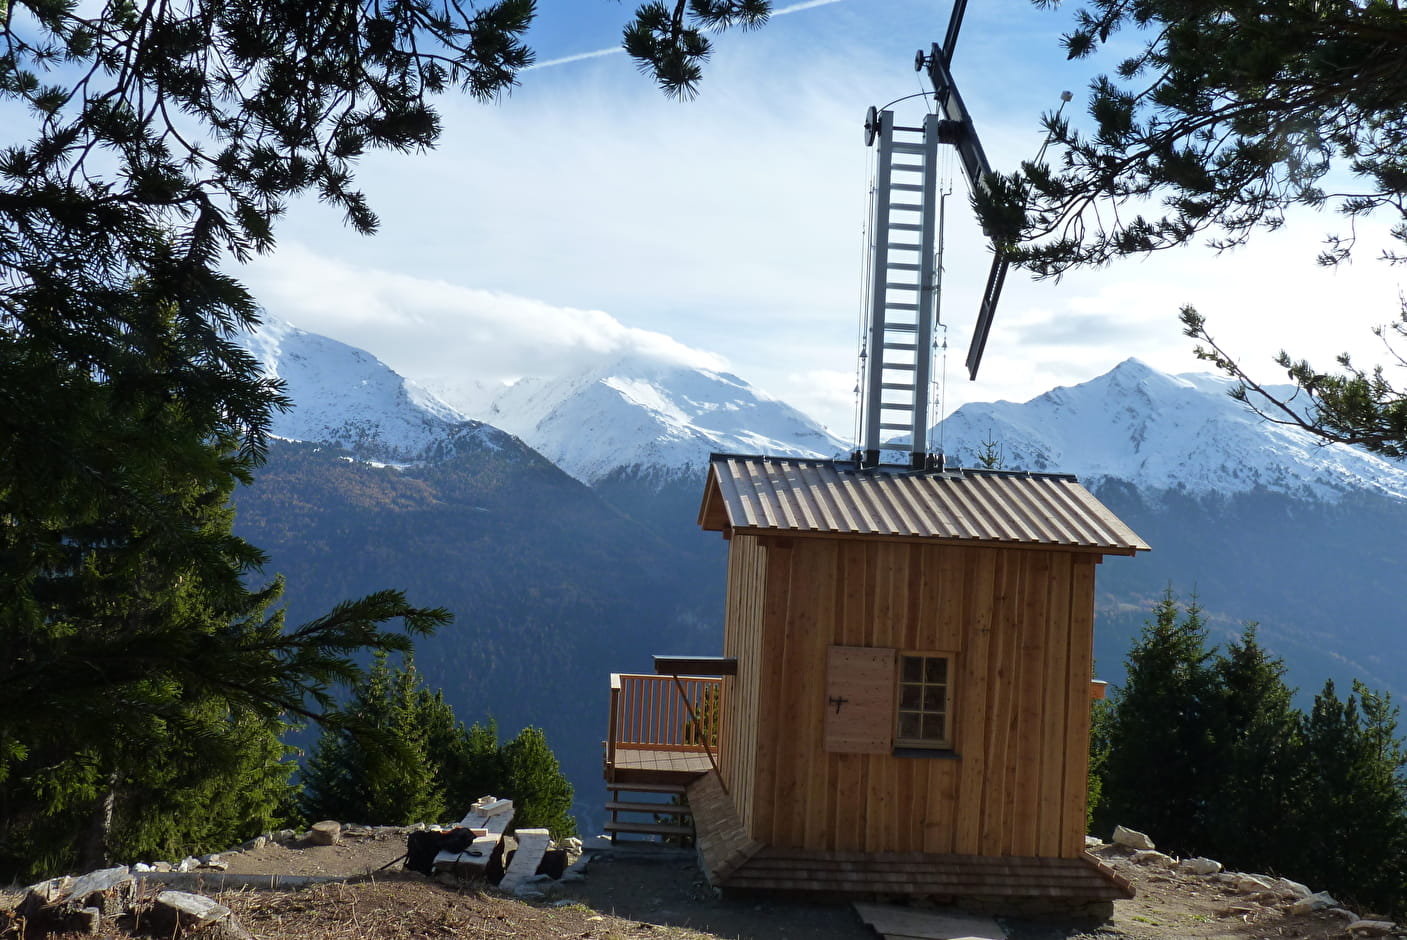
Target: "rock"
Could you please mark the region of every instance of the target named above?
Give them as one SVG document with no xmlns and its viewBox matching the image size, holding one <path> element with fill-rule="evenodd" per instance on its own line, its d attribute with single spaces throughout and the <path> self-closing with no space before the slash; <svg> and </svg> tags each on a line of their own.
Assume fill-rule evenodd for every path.
<svg viewBox="0 0 1407 940">
<path fill-rule="evenodd" d="M 1354 936 L 1367 936 L 1372 937 L 1389 935 L 1397 928 L 1393 922 L 1388 921 L 1361 919 L 1348 924 L 1347 931 Z"/>
<path fill-rule="evenodd" d="M 1091 849 L 1096 848 L 1103 844 L 1104 844 L 1099 838 L 1091 835 L 1085 835 L 1085 849 Z"/>
<path fill-rule="evenodd" d="M 545 900 L 547 895 L 541 891 L 525 884 L 512 891 L 514 895 L 520 899 L 532 901 L 535 900 Z"/>
<path fill-rule="evenodd" d="M 1154 850 L 1156 846 L 1149 836 L 1143 833 L 1120 826 L 1116 826 L 1112 838 L 1112 843 L 1136 849 L 1147 850 Z"/>
<path fill-rule="evenodd" d="M 150 915 L 159 932 L 169 936 L 190 931 L 198 931 L 203 940 L 253 940 L 252 936 L 242 927 L 229 908 L 201 895 L 167 889 L 157 895 Z"/>
<path fill-rule="evenodd" d="M 1245 874 L 1236 874 L 1234 885 L 1237 891 L 1248 894 L 1262 892 L 1275 893 L 1270 882 L 1258 876 Z"/>
<path fill-rule="evenodd" d="M 217 856 L 216 858 L 201 865 L 201 869 L 223 872 L 229 869 L 229 862 Z"/>
<path fill-rule="evenodd" d="M 570 899 L 559 899 L 561 900 L 554 901 L 551 906 L 557 908 L 562 908 L 571 906 L 578 903 L 577 901 Z"/>
<path fill-rule="evenodd" d="M 1164 869 L 1170 869 L 1176 866 L 1176 861 L 1166 854 L 1153 850 L 1141 850 L 1136 852 L 1129 858 L 1136 864 Z"/>
<path fill-rule="evenodd" d="M 1195 857 L 1182 860 L 1178 866 L 1179 870 L 1195 875 L 1212 875 L 1221 872 L 1223 866 L 1220 862 L 1204 857 Z"/>
<path fill-rule="evenodd" d="M 155 866 L 142 862 L 138 862 L 132 866 L 132 872 L 142 873 L 151 872 L 156 870 Z"/>
<path fill-rule="evenodd" d="M 244 843 L 240 848 L 245 851 L 254 851 L 262 848 L 266 846 L 269 840 L 266 835 L 261 835 Z"/>
<path fill-rule="evenodd" d="M 1297 915 L 1302 915 L 1339 906 L 1337 901 L 1326 892 L 1320 892 L 1300 899 L 1292 905 L 1291 912 Z"/>
<path fill-rule="evenodd" d="M 560 880 L 561 883 L 578 883 L 586 881 L 586 877 L 582 872 L 569 870 L 565 872 Z"/>
<path fill-rule="evenodd" d="M 297 833 L 291 829 L 282 829 L 273 834 L 273 839 L 278 842 L 285 843 L 294 841 L 297 837 Z"/>
<path fill-rule="evenodd" d="M 159 861 L 152 864 L 152 869 L 157 872 L 170 872 L 173 870 L 173 866 L 169 862 Z"/>
<path fill-rule="evenodd" d="M 194 857 L 188 856 L 177 865 L 175 870 L 183 873 L 193 871 L 199 867 L 199 860 Z"/>
<path fill-rule="evenodd" d="M 1313 893 L 1308 887 L 1298 882 L 1284 878 L 1277 878 L 1273 883 L 1274 889 L 1283 897 L 1303 898 Z"/>
<path fill-rule="evenodd" d="M 1359 915 L 1342 907 L 1336 907 L 1323 910 L 1323 914 L 1341 919 L 1347 922 L 1352 922 L 1360 919 Z"/>
<path fill-rule="evenodd" d="M 342 827 L 340 822 L 332 820 L 326 820 L 315 823 L 310 829 L 308 837 L 310 842 L 315 845 L 335 845 L 340 843 Z"/>
</svg>

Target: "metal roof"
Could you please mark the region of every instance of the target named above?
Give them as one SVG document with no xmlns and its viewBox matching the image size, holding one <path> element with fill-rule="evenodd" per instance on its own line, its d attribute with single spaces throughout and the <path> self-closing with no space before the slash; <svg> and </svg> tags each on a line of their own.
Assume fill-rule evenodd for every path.
<svg viewBox="0 0 1407 940">
<path fill-rule="evenodd" d="M 1129 555 L 1150 547 L 1070 475 L 983 470 L 912 471 L 893 467 L 858 469 L 854 465 L 827 460 L 713 454 L 698 523 L 707 530 L 750 530 L 805 535 L 835 534 L 895 538 L 931 538 L 960 542 L 1089 551 Z"/>
</svg>

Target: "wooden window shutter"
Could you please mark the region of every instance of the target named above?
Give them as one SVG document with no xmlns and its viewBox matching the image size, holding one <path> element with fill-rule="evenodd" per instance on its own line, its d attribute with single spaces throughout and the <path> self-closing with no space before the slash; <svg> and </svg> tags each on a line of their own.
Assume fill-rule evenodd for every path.
<svg viewBox="0 0 1407 940">
<path fill-rule="evenodd" d="M 854 753 L 890 753 L 893 745 L 895 690 L 897 650 L 888 648 L 832 646 L 828 648 L 825 712 L 825 750 L 829 752 Z"/>
</svg>

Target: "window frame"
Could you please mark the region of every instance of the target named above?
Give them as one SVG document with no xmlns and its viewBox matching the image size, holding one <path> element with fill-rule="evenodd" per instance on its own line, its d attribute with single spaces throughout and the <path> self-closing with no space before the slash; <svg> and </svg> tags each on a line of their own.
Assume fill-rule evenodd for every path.
<svg viewBox="0 0 1407 940">
<path fill-rule="evenodd" d="M 896 659 L 894 694 L 893 742 L 895 751 L 919 750 L 933 752 L 954 750 L 954 688 L 956 653 L 942 650 L 899 650 Z M 907 737 L 900 733 L 904 714 L 932 715 L 940 713 L 922 708 L 923 692 L 940 684 L 926 678 L 927 662 L 931 660 L 943 660 L 946 666 L 941 686 L 943 693 L 943 706 L 942 710 L 943 734 L 941 738 Z M 920 704 L 918 708 L 902 706 L 905 685 L 919 688 Z M 920 660 L 920 680 L 905 682 L 905 663 L 914 659 Z"/>
</svg>

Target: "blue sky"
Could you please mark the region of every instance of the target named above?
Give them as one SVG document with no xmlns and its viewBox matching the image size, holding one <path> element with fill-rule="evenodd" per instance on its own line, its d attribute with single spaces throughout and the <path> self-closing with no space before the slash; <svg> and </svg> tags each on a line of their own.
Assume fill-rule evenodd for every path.
<svg viewBox="0 0 1407 940">
<path fill-rule="evenodd" d="M 774 17 L 762 31 L 720 35 L 696 101 L 666 100 L 624 54 L 605 54 L 528 70 L 513 93 L 487 106 L 456 97 L 441 100 L 446 132 L 438 150 L 421 156 L 374 155 L 358 176 L 383 224 L 377 237 L 361 238 L 342 227 L 336 213 L 311 201 L 292 206 L 274 254 L 237 271 L 273 315 L 370 350 L 399 371 L 469 403 L 482 394 L 471 386 L 568 372 L 604 355 L 642 349 L 735 373 L 849 436 L 853 421 L 863 222 L 870 158 L 860 132 L 865 109 L 925 89 L 911 66 L 915 50 L 942 39 L 950 7 L 920 0 L 835 0 Z M 1400 279 L 1369 242 L 1346 270 L 1322 271 L 1312 263 L 1320 240 L 1337 220 L 1307 212 L 1228 256 L 1193 247 L 1038 284 L 1017 270 L 1009 277 L 979 379 L 970 383 L 962 366 L 988 263 L 987 247 L 967 209 L 965 184 L 953 160 L 942 317 L 950 338 L 943 410 L 970 400 L 1026 399 L 1056 385 L 1081 383 L 1133 355 L 1169 372 L 1200 370 L 1175 318 L 1180 304 L 1195 303 L 1227 346 L 1279 380 L 1270 358 L 1280 348 L 1326 362 L 1343 349 L 1380 359 L 1368 328 L 1393 317 Z M 1010 169 L 1041 146 L 1039 115 L 1072 89 L 1078 118 L 1090 76 L 1114 62 L 1067 63 L 1057 41 L 1073 10 L 1040 11 L 1025 0 L 973 0 L 952 66 L 995 170 Z M 633 8 L 631 0 L 542 0 L 530 40 L 542 63 L 613 48 Z M 918 115 L 922 101 L 909 101 L 899 114 Z"/>
</svg>

